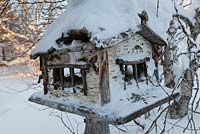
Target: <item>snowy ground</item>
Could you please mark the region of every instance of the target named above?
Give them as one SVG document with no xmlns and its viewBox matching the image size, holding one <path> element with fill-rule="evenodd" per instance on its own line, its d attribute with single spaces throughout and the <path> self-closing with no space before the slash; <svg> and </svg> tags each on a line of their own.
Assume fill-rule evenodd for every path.
<svg viewBox="0 0 200 134">
<path fill-rule="evenodd" d="M 1 73 L 0 76 L 0 132 L 7 134 L 43 134 L 72 134 L 73 131 L 76 134 L 83 134 L 84 128 L 83 118 L 82 117 L 70 114 L 62 113 L 58 111 L 29 102 L 28 103 L 28 99 L 32 94 L 36 92 L 41 91 L 41 85 L 35 84 L 37 79 L 30 77 L 22 77 L 21 73 L 15 74 L 17 73 Z M 142 128 L 137 126 L 134 122 L 130 122 L 124 126 L 120 126 L 120 129 L 110 125 L 111 134 L 142 134 L 145 132 Z M 183 133 L 183 128 L 186 127 L 188 120 L 188 116 L 183 119 L 179 121 L 180 120 L 167 120 L 166 133 L 170 134 L 179 133 Z M 149 126 L 158 114 L 157 110 L 150 112 L 151 116 L 145 119 L 142 117 L 138 120 L 142 126 L 143 124 L 146 130 L 147 130 Z M 164 112 L 157 124 L 158 132 L 163 130 L 161 129 L 165 121 L 164 119 L 166 114 Z M 200 120 L 200 117 L 197 113 L 194 117 L 196 121 L 196 129 L 200 128 L 198 121 Z M 59 117 L 63 117 L 63 121 L 67 126 L 66 128 Z M 156 134 L 156 129 L 150 132 L 152 134 Z M 188 134 L 192 132 L 188 129 L 185 133 Z M 162 106 L 160 111 L 165 108 Z M 175 126 L 170 124 L 177 123 Z"/>
</svg>

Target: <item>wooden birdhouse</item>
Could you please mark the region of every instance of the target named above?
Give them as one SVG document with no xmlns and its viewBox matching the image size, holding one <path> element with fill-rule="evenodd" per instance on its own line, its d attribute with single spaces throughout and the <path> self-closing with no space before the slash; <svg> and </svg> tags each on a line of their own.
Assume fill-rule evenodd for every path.
<svg viewBox="0 0 200 134">
<path fill-rule="evenodd" d="M 152 86 L 152 83 L 159 83 L 159 76 L 160 56 L 162 56 L 161 49 L 162 47 L 167 46 L 165 40 L 159 36 L 155 31 L 148 26 L 148 22 L 149 18 L 146 11 L 135 15 L 139 19 L 131 21 L 138 28 L 134 29 L 128 27 L 117 30 L 120 26 L 116 27 L 113 21 L 113 27 L 110 27 L 109 20 L 100 24 L 98 22 L 91 22 L 91 19 L 80 21 L 79 20 L 75 21 L 77 18 L 82 19 L 85 14 L 86 9 L 78 5 L 74 10 L 66 12 L 51 25 L 42 39 L 33 51 L 31 55 L 32 59 L 40 58 L 40 68 L 42 72 L 42 76 L 39 77 L 43 80 L 43 85 L 44 95 L 40 92 L 31 96 L 30 101 L 51 107 L 59 110 L 77 114 L 85 117 L 89 120 L 96 120 L 109 124 L 123 124 L 172 99 L 177 95 L 177 93 L 171 94 L 169 88 L 165 91 L 169 90 L 169 94 L 164 94 L 162 88 Z M 77 10 L 84 15 L 76 18 L 73 13 Z M 130 22 L 122 19 L 121 22 Z M 89 14 L 88 16 L 92 15 L 92 10 Z M 109 30 L 114 32 L 110 34 Z M 62 20 L 64 17 L 67 21 Z M 128 110 L 124 107 L 129 107 Z M 81 24 L 80 27 L 76 25 Z"/>
</svg>

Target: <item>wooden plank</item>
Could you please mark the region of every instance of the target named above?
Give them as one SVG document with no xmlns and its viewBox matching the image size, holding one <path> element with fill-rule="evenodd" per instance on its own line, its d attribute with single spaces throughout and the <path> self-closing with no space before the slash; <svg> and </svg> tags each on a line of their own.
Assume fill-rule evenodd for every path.
<svg viewBox="0 0 200 134">
<path fill-rule="evenodd" d="M 152 44 L 154 45 L 161 46 L 167 46 L 167 43 L 158 35 L 147 25 L 147 24 L 143 23 L 141 25 L 141 30 L 135 33 L 137 33 L 141 35 L 142 36 Z"/>
<path fill-rule="evenodd" d="M 122 59 L 118 59 L 116 60 L 116 64 L 121 65 L 133 65 L 143 63 L 149 60 L 149 57 L 147 57 L 147 58 L 136 61 L 125 61 Z"/>
<path fill-rule="evenodd" d="M 109 79 L 109 72 L 108 68 L 109 70 L 108 63 L 108 56 L 107 51 L 102 50 L 99 55 L 100 61 L 99 69 L 100 71 L 100 82 L 99 87 L 100 91 L 101 105 L 102 105 L 106 104 L 110 102 L 110 94 Z"/>
<path fill-rule="evenodd" d="M 48 69 L 61 68 L 72 68 L 85 69 L 89 69 L 90 67 L 90 65 L 88 64 L 81 65 L 77 64 L 58 64 L 56 65 L 48 65 L 47 67 Z"/>
</svg>

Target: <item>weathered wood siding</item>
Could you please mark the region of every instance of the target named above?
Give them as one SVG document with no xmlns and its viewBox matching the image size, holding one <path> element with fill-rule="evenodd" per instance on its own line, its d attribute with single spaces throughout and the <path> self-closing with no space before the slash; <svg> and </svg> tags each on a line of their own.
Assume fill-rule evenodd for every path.
<svg viewBox="0 0 200 134">
<path fill-rule="evenodd" d="M 99 98 L 99 84 L 100 78 L 98 74 L 97 75 L 93 68 L 90 68 L 90 69 L 87 73 L 86 79 L 87 83 L 87 90 L 88 88 L 87 92 L 87 96 L 86 96 L 89 101 L 92 102 L 96 102 L 94 103 L 98 102 Z"/>
<path fill-rule="evenodd" d="M 98 103 L 100 102 L 99 97 L 99 84 L 100 82 L 99 71 L 94 69 L 92 66 L 89 70 L 86 70 L 86 74 L 87 92 L 87 96 L 83 96 L 85 95 L 82 93 L 69 93 L 67 94 L 63 92 L 65 91 L 53 91 L 53 94 L 56 94 L 56 96 L 74 96 L 79 98 L 87 102 Z M 78 64 L 80 65 L 84 63 L 85 62 L 80 61 L 79 63 L 78 59 L 85 57 L 84 59 L 88 60 L 95 55 L 97 55 L 97 53 L 95 52 L 90 52 L 88 51 L 84 53 L 83 54 L 79 52 L 80 53 L 76 52 L 70 54 L 66 54 L 62 52 L 61 51 L 62 55 L 58 55 L 59 52 L 58 52 L 54 53 L 48 57 L 51 60 L 48 60 L 48 65 L 69 64 Z M 49 76 L 51 76 L 52 78 L 50 78 L 51 80 L 51 84 L 53 84 L 53 79 L 53 73 L 52 69 L 49 69 Z M 97 60 L 95 64 L 99 65 L 99 60 Z M 53 86 L 49 86 L 51 87 L 52 90 L 53 88 Z M 55 56 L 55 58 L 52 57 Z"/>
<path fill-rule="evenodd" d="M 112 50 L 111 48 L 109 52 L 108 50 L 109 67 L 109 78 L 117 81 L 122 78 L 119 78 L 120 69 L 118 65 L 116 65 L 116 59 L 123 57 L 124 57 L 128 56 L 130 60 L 130 56 L 134 58 L 132 58 L 133 60 L 131 61 L 134 61 L 135 57 L 139 55 L 143 54 L 151 58 L 152 56 L 152 49 L 151 44 L 147 41 L 141 36 L 139 34 L 135 34 L 134 36 L 126 41 L 123 42 L 119 44 L 114 46 Z M 135 46 L 139 46 L 143 49 L 136 49 L 137 47 Z M 122 83 L 120 84 L 123 84 L 123 80 L 121 81 Z M 110 84 L 112 84 L 111 82 Z"/>
<path fill-rule="evenodd" d="M 102 105 L 106 104 L 110 102 L 110 93 L 109 78 L 109 69 L 108 56 L 108 52 L 105 50 L 101 50 L 103 51 L 100 51 L 98 56 L 99 58 L 99 70 L 100 80 L 99 87 L 100 97 L 101 105 Z"/>
</svg>

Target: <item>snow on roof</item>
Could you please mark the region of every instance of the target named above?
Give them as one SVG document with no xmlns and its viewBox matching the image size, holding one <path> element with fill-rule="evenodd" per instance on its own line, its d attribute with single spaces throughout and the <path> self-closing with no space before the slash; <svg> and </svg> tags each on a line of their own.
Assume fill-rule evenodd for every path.
<svg viewBox="0 0 200 134">
<path fill-rule="evenodd" d="M 157 13 L 157 0 L 126 0 L 126 2 L 123 0 L 82 0 L 79 4 L 75 4 L 69 8 L 59 17 L 51 24 L 41 40 L 40 40 L 38 44 L 31 54 L 32 56 L 37 54 L 46 53 L 48 49 L 52 48 L 59 49 L 68 47 L 64 45 L 60 47 L 56 44 L 55 40 L 61 37 L 61 33 L 67 33 L 71 29 L 80 29 L 86 27 L 92 34 L 92 39 L 95 38 L 99 39 L 104 40 L 117 36 L 119 33 L 127 31 L 130 29 L 136 32 L 139 30 L 138 26 L 141 22 L 139 16 L 138 18 L 138 13 L 140 13 L 144 10 L 148 12 L 149 19 L 147 23 L 151 29 L 152 29 L 165 40 L 168 38 L 166 32 L 169 26 L 169 22 L 172 18 L 173 10 L 174 12 L 173 2 L 170 0 L 165 0 L 160 1 L 158 11 Z M 156 16 L 158 12 L 158 17 Z"/>
</svg>

